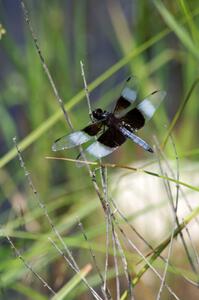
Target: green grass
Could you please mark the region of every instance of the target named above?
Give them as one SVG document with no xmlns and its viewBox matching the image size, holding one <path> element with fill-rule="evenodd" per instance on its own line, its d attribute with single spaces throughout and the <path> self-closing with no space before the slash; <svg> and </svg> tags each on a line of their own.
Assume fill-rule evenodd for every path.
<svg viewBox="0 0 199 300">
<path fill-rule="evenodd" d="M 1 36 L 0 44 L 6 56 L 4 74 L 2 74 L 0 96 L 1 100 L 0 115 L 1 138 L 2 148 L 0 162 L 1 206 L 7 209 L 1 213 L 1 237 L 3 245 L 0 249 L 1 265 L 0 285 L 2 294 L 13 291 L 26 299 L 48 299 L 49 293 L 25 266 L 22 262 L 14 258 L 12 250 L 5 238 L 7 233 L 28 262 L 59 292 L 57 299 L 80 299 L 80 294 L 86 293 L 86 287 L 79 284 L 79 277 L 69 270 L 48 240 L 48 237 L 55 238 L 42 210 L 34 199 L 18 160 L 16 150 L 12 141 L 13 137 L 17 136 L 18 144 L 37 190 L 53 221 L 66 243 L 77 252 L 76 258 L 82 270 L 91 261 L 88 244 L 84 240 L 77 225 L 77 217 L 82 220 L 91 244 L 97 256 L 100 267 L 104 271 L 105 239 L 105 225 L 104 216 L 89 177 L 84 169 L 78 169 L 71 163 L 46 160 L 45 156 L 51 156 L 51 146 L 54 140 L 69 131 L 38 56 L 26 23 L 19 15 L 15 18 L 22 21 L 20 29 L 23 33 L 23 44 L 17 43 L 18 37 L 11 19 L 1 3 L 1 22 L 7 33 Z M 141 1 L 136 14 L 132 3 L 129 21 L 119 3 L 111 8 L 105 5 L 106 11 L 104 23 L 95 16 L 92 5 L 84 1 L 73 3 L 71 13 L 66 1 L 43 1 L 33 5 L 33 1 L 28 2 L 31 21 L 47 64 L 66 109 L 76 130 L 88 123 L 88 114 L 79 61 L 84 61 L 89 90 L 91 94 L 92 107 L 108 107 L 115 101 L 125 78 L 130 74 L 136 75 L 140 82 L 140 95 L 146 95 L 155 89 L 166 89 L 167 97 L 152 121 L 140 134 L 145 140 L 153 141 L 153 133 L 157 136 L 160 143 L 165 146 L 164 151 L 169 159 L 175 157 L 172 144 L 168 138 L 172 132 L 181 163 L 185 157 L 196 162 L 199 156 L 198 141 L 198 101 L 199 23 L 199 11 L 197 3 L 181 0 L 174 2 L 155 1 Z M 129 142 L 110 160 L 122 165 L 148 158 L 147 154 L 142 152 Z M 102 36 L 114 54 L 114 63 L 104 63 L 100 66 L 99 56 L 95 56 L 98 34 L 96 27 L 91 28 L 95 17 Z M 92 269 L 89 279 L 93 286 L 100 286 L 100 280 L 96 275 L 96 271 Z M 153 263 L 167 245 L 158 241 L 156 245 L 158 252 L 150 259 Z M 146 272 L 147 266 L 136 270 L 133 283 L 139 284 L 141 275 Z M 183 183 L 198 193 L 198 186 L 193 185 L 190 178 L 189 182 L 173 179 L 174 183 Z M 60 153 L 60 156 L 76 158 L 76 150 Z M 199 214 L 197 207 L 186 219 L 188 223 Z M 108 52 L 103 44 L 105 50 L 101 53 L 101 61 L 107 61 Z M 23 279 L 29 276 L 34 283 L 34 287 Z M 110 184 L 112 176 L 118 169 L 108 171 Z M 110 269 L 109 277 L 114 278 L 114 270 Z M 148 165 L 148 175 L 155 175 Z M 55 281 L 58 273 L 60 277 L 60 285 Z M 160 175 L 159 181 L 171 176 Z M 131 253 L 125 249 L 126 256 L 130 259 Z M 130 264 L 131 273 L 135 271 L 135 266 Z M 87 38 L 92 34 L 92 42 Z M 66 283 L 66 277 L 71 279 Z M 115 285 L 110 281 L 111 287 Z M 96 94 L 98 99 L 93 99 Z M 162 270 L 164 265 L 159 265 Z M 120 264 L 120 272 L 123 272 Z"/>
</svg>

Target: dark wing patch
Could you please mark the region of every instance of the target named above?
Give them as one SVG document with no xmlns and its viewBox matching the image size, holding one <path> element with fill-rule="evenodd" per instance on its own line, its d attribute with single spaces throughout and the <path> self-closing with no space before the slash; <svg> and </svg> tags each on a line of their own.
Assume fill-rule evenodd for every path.
<svg viewBox="0 0 199 300">
<path fill-rule="evenodd" d="M 67 149 L 74 148 L 72 147 L 78 146 L 90 140 L 101 130 L 102 126 L 102 122 L 100 121 L 89 125 L 82 130 L 73 132 L 58 139 L 53 143 L 52 148 L 53 151 L 57 151 Z"/>
<path fill-rule="evenodd" d="M 121 118 L 121 121 L 123 121 L 131 126 L 133 130 L 134 129 L 137 130 L 143 127 L 145 123 L 145 119 L 143 115 L 139 109 L 135 108 L 131 110 L 130 110 L 125 116 Z"/>
<path fill-rule="evenodd" d="M 102 122 L 97 122 L 92 124 L 91 124 L 85 127 L 82 131 L 83 131 L 89 135 L 92 136 L 94 136 L 101 130 L 102 126 Z"/>
<path fill-rule="evenodd" d="M 126 141 L 126 137 L 116 128 L 115 127 L 111 127 L 105 131 L 98 139 L 97 141 L 106 146 L 113 148 L 117 147 L 121 145 Z"/>
<path fill-rule="evenodd" d="M 102 158 L 110 154 L 115 151 L 118 147 L 119 146 L 124 143 L 127 137 L 125 137 L 123 133 L 118 130 L 117 128 L 112 127 L 108 129 L 98 138 L 98 140 L 93 143 L 87 148 L 84 151 L 84 156 L 80 155 L 78 158 L 80 161 L 84 159 L 84 157 L 89 161 L 94 161 L 98 159 Z M 76 163 L 78 166 L 82 166 L 81 162 Z"/>
<path fill-rule="evenodd" d="M 135 77 L 133 76 L 132 76 L 127 79 L 124 87 L 119 98 L 116 103 L 116 105 L 113 112 L 115 113 L 119 113 L 123 110 L 127 108 L 134 103 L 137 97 L 137 81 Z"/>
<path fill-rule="evenodd" d="M 130 102 L 122 96 L 120 96 L 120 97 L 117 101 L 116 105 L 114 109 L 114 113 L 117 113 L 122 111 L 123 110 L 127 108 L 131 105 L 131 102 Z"/>
</svg>

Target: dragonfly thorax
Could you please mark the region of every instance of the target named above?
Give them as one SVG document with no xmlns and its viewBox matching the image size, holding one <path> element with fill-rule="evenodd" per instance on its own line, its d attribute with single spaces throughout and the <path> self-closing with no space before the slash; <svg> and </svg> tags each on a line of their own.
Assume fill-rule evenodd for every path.
<svg viewBox="0 0 199 300">
<path fill-rule="evenodd" d="M 107 118 L 109 114 L 108 112 L 101 110 L 103 109 L 97 108 L 96 110 L 92 111 L 92 114 L 95 119 L 99 121 Z"/>
</svg>

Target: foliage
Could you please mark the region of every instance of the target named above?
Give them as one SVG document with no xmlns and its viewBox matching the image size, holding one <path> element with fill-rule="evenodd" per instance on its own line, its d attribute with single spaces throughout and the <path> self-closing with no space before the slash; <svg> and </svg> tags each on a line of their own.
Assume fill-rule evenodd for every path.
<svg viewBox="0 0 199 300">
<path fill-rule="evenodd" d="M 98 273 L 90 268 L 91 255 L 89 251 L 90 247 L 96 254 L 100 268 L 104 271 L 104 259 L 106 252 L 106 218 L 85 167 L 78 170 L 72 162 L 47 160 L 45 156 L 51 156 L 51 146 L 54 140 L 63 135 L 69 130 L 38 55 L 19 1 L 9 7 L 4 0 L 1 4 L 0 14 L 1 18 L 0 38 L 2 65 L 0 73 L 1 77 L 0 139 L 1 149 L 0 169 L 1 197 L 1 278 L 0 283 L 2 295 L 6 299 L 15 295 L 15 299 L 46 299 L 51 294 L 34 275 L 33 270 L 39 273 L 58 292 L 54 299 L 81 299 L 88 291 L 84 284 L 80 283 L 80 276 L 86 277 L 89 273 L 89 283 L 93 288 L 101 286 Z M 199 44 L 198 21 L 199 9 L 196 1 L 179 0 L 174 2 L 164 1 L 135 1 L 95 1 L 95 5 L 90 1 L 45 1 L 28 1 L 28 8 L 31 22 L 41 50 L 60 96 L 75 128 L 80 128 L 88 123 L 88 112 L 79 62 L 83 61 L 85 66 L 92 107 L 109 107 L 116 98 L 126 77 L 130 74 L 135 74 L 140 82 L 140 95 L 145 95 L 156 89 L 167 89 L 167 98 L 152 122 L 141 134 L 148 141 L 155 134 L 162 145 L 169 160 L 175 158 L 174 147 L 167 137 L 172 134 L 181 163 L 186 159 L 196 162 L 199 154 L 198 143 L 198 76 Z M 59 252 L 54 248 L 48 238 L 55 240 L 64 252 L 64 246 L 57 239 L 53 226 L 55 226 L 64 241 L 74 254 L 81 271 L 79 276 L 71 271 Z M 110 158 L 114 162 L 129 165 L 131 161 L 148 159 L 148 154 L 142 152 L 129 142 L 117 153 Z M 145 273 L 148 267 L 136 268 L 134 262 L 141 258 L 124 247 L 133 283 L 139 284 L 141 275 Z M 37 196 L 42 202 L 35 201 L 35 195 L 27 182 L 28 174 L 24 174 L 17 157 L 17 150 L 12 140 L 17 135 L 18 145 L 35 187 Z M 30 263 L 30 268 L 24 265 L 23 261 L 13 258 L 11 245 L 5 236 L 11 239 L 25 261 Z M 152 264 L 168 244 L 158 242 L 155 246 L 157 251 L 150 256 Z M 182 267 L 181 275 L 197 282 L 198 274 Z M 112 264 L 108 270 L 109 285 L 114 289 L 115 270 Z M 79 225 L 79 218 L 83 224 L 89 242 L 85 241 Z M 199 214 L 197 209 L 187 216 L 188 223 Z M 181 278 L 177 264 L 169 273 Z M 75 158 L 76 149 L 59 155 Z M 198 193 L 198 188 L 189 179 L 188 187 Z M 42 206 L 44 203 L 53 224 L 49 223 Z M 112 175 L 117 171 L 108 169 L 108 184 L 112 179 Z M 115 258 L 114 247 L 110 247 L 110 260 Z M 185 228 L 178 224 L 176 236 Z M 16 9 L 15 20 L 12 19 L 12 8 Z M 168 179 L 167 174 L 160 174 L 161 179 Z M 154 175 L 149 164 L 148 175 Z M 124 275 L 121 263 L 118 272 Z M 125 299 L 127 287 L 123 287 L 123 293 Z M 164 265 L 156 263 L 158 267 L 164 270 Z M 100 182 L 100 175 L 97 174 L 96 182 Z M 180 184 L 178 177 L 174 182 Z M 124 219 L 118 221 L 125 224 Z M 158 291 L 156 285 L 154 295 Z M 16 256 L 21 256 L 15 251 Z"/>
</svg>

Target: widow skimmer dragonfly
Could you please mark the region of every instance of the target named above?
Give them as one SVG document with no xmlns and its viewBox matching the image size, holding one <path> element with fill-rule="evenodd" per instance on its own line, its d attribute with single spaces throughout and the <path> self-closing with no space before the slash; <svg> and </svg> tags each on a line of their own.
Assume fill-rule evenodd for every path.
<svg viewBox="0 0 199 300">
<path fill-rule="evenodd" d="M 122 91 L 120 96 L 117 101 L 114 110 L 111 112 L 104 111 L 100 108 L 98 108 L 92 112 L 94 122 L 90 124 L 81 130 L 73 132 L 58 139 L 53 143 L 52 148 L 53 151 L 65 150 L 85 143 L 99 135 L 99 137 L 89 146 L 84 151 L 84 156 L 90 161 L 94 161 L 108 155 L 114 151 L 128 139 L 129 139 L 147 151 L 153 153 L 152 147 L 146 142 L 135 134 L 138 130 L 144 126 L 147 121 L 151 119 L 156 110 L 166 95 L 166 92 L 158 90 L 153 92 L 141 101 L 137 101 L 137 91 L 135 87 L 134 77 L 129 77 L 126 82 L 126 84 Z M 80 154 L 77 159 L 84 160 Z"/>
</svg>

